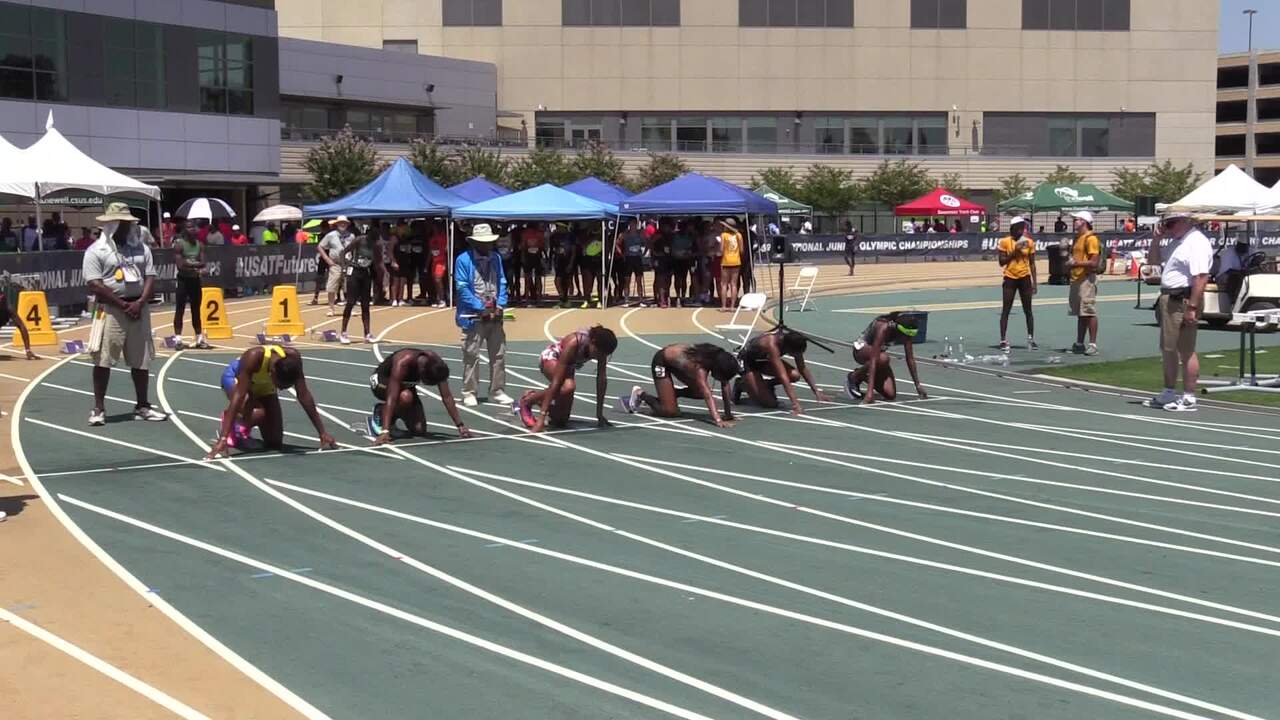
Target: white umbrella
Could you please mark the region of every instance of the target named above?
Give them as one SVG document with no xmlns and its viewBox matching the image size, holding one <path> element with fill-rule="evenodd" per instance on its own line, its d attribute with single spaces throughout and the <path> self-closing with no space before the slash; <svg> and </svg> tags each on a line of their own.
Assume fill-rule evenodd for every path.
<svg viewBox="0 0 1280 720">
<path fill-rule="evenodd" d="M 301 209 L 292 206 L 284 205 L 276 205 L 265 209 L 256 215 L 252 221 L 263 223 L 276 221 L 277 222 L 290 222 L 301 221 L 303 215 Z"/>
<path fill-rule="evenodd" d="M 201 197 L 189 200 L 181 205 L 177 211 L 173 213 L 175 217 L 191 220 L 198 219 L 204 219 L 209 221 L 236 218 L 236 213 L 227 203 L 217 198 Z"/>
</svg>

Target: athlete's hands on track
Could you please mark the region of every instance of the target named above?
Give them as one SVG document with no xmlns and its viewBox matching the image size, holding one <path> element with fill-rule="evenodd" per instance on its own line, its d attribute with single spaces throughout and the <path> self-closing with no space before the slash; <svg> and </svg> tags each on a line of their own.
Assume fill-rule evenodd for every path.
<svg viewBox="0 0 1280 720">
<path fill-rule="evenodd" d="M 459 438 L 469 439 L 474 437 L 474 435 L 470 429 L 464 425 L 459 425 L 458 428 Z"/>
<path fill-rule="evenodd" d="M 379 446 L 390 443 L 392 439 L 391 433 L 389 431 L 385 431 L 375 438 L 372 444 L 374 446 Z"/>
<path fill-rule="evenodd" d="M 227 447 L 227 438 L 221 437 L 214 445 L 206 455 L 205 460 L 213 460 L 225 456 L 229 457 L 229 453 Z"/>
<path fill-rule="evenodd" d="M 337 449 L 337 442 L 329 433 L 325 432 L 320 434 L 320 450 L 332 450 Z"/>
</svg>

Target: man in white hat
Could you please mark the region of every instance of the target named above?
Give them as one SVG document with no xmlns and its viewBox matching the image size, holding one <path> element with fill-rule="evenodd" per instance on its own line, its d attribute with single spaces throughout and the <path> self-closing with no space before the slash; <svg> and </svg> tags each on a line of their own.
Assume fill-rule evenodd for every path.
<svg viewBox="0 0 1280 720">
<path fill-rule="evenodd" d="M 1098 270 L 1101 245 L 1093 229 L 1093 214 L 1087 210 L 1072 213 L 1076 235 L 1066 266 L 1070 273 L 1069 315 L 1077 318 L 1077 338 L 1072 347 L 1073 352 L 1092 356 L 1097 354 L 1097 339 L 1099 326 L 1096 308 L 1097 284 L 1096 274 Z M 1086 330 L 1089 335 L 1089 343 L 1085 343 Z"/>
<path fill-rule="evenodd" d="M 92 373 L 94 402 L 89 419 L 91 427 L 105 424 L 105 400 L 112 367 L 123 358 L 130 368 L 136 396 L 134 418 L 147 421 L 166 421 L 168 416 L 152 407 L 148 400 L 149 366 L 154 354 L 148 299 L 152 296 L 156 273 L 150 249 L 144 241 L 137 221 L 125 203 L 111 203 L 105 214 L 96 218 L 102 225 L 102 235 L 85 251 L 81 272 L 97 305 L 89 347 L 94 365 Z"/>
<path fill-rule="evenodd" d="M 478 404 L 477 395 L 480 344 L 486 345 L 490 362 L 490 387 L 488 401 L 508 407 L 514 401 L 504 392 L 506 339 L 503 324 L 504 310 L 508 301 L 508 291 L 501 257 L 492 251 L 499 236 L 494 233 L 490 224 L 476 224 L 468 238 L 470 247 L 455 260 L 454 277 L 456 306 L 456 322 L 463 332 L 464 371 L 463 376 L 463 403 L 471 408 Z"/>
<path fill-rule="evenodd" d="M 333 229 L 320 242 L 317 249 L 319 261 L 328 267 L 326 283 L 326 290 L 329 309 L 327 314 L 330 318 L 336 316 L 336 303 L 343 284 L 342 253 L 354 239 L 350 222 L 345 216 L 339 216 L 330 224 Z"/>
<path fill-rule="evenodd" d="M 1157 317 L 1160 324 L 1160 346 L 1163 363 L 1163 391 L 1147 402 L 1148 406 L 1175 412 L 1193 411 L 1197 409 L 1196 395 L 1199 371 L 1196 343 L 1200 310 L 1213 259 L 1213 248 L 1207 237 L 1196 228 L 1188 213 L 1172 213 L 1163 218 L 1154 236 L 1153 242 L 1159 243 L 1164 236 L 1172 237 L 1172 244 L 1164 253 L 1165 259 L 1161 276 L 1161 294 L 1157 302 Z M 1175 389 L 1180 364 L 1183 372 L 1183 395 L 1179 396 Z"/>
</svg>

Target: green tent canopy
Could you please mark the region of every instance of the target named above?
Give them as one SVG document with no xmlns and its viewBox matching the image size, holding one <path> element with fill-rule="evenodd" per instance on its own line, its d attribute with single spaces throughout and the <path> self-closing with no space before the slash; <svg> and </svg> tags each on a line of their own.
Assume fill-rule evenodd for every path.
<svg viewBox="0 0 1280 720">
<path fill-rule="evenodd" d="M 1133 212 L 1135 208 L 1133 203 L 1086 183 L 1066 185 L 1062 184 L 1042 183 L 1031 191 L 1000 203 L 998 209 L 1002 212 L 1073 212 L 1085 210 L 1093 212 L 1113 211 L 1122 212 Z"/>
<path fill-rule="evenodd" d="M 763 184 L 753 190 L 758 194 L 775 203 L 778 207 L 780 216 L 807 216 L 812 214 L 814 208 L 791 199 L 779 193 L 768 186 Z"/>
</svg>

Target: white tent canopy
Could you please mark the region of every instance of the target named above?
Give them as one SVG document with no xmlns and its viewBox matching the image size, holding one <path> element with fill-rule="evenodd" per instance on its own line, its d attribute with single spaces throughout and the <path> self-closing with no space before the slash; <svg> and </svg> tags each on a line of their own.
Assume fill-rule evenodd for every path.
<svg viewBox="0 0 1280 720">
<path fill-rule="evenodd" d="M 1277 204 L 1273 191 L 1250 177 L 1236 165 L 1232 164 L 1183 198 L 1164 207 L 1164 211 L 1200 213 L 1209 212 L 1229 212 L 1249 214 L 1258 214 L 1268 210 Z"/>
<path fill-rule="evenodd" d="M 55 128 L 51 113 L 45 135 L 30 147 L 19 152 L 7 162 L 0 163 L 0 193 L 37 200 L 65 190 L 83 191 L 105 196 L 129 196 L 160 200 L 159 188 L 131 178 L 98 162 L 77 148 Z M 4 150 L 0 149 L 0 159 L 4 158 Z"/>
</svg>

